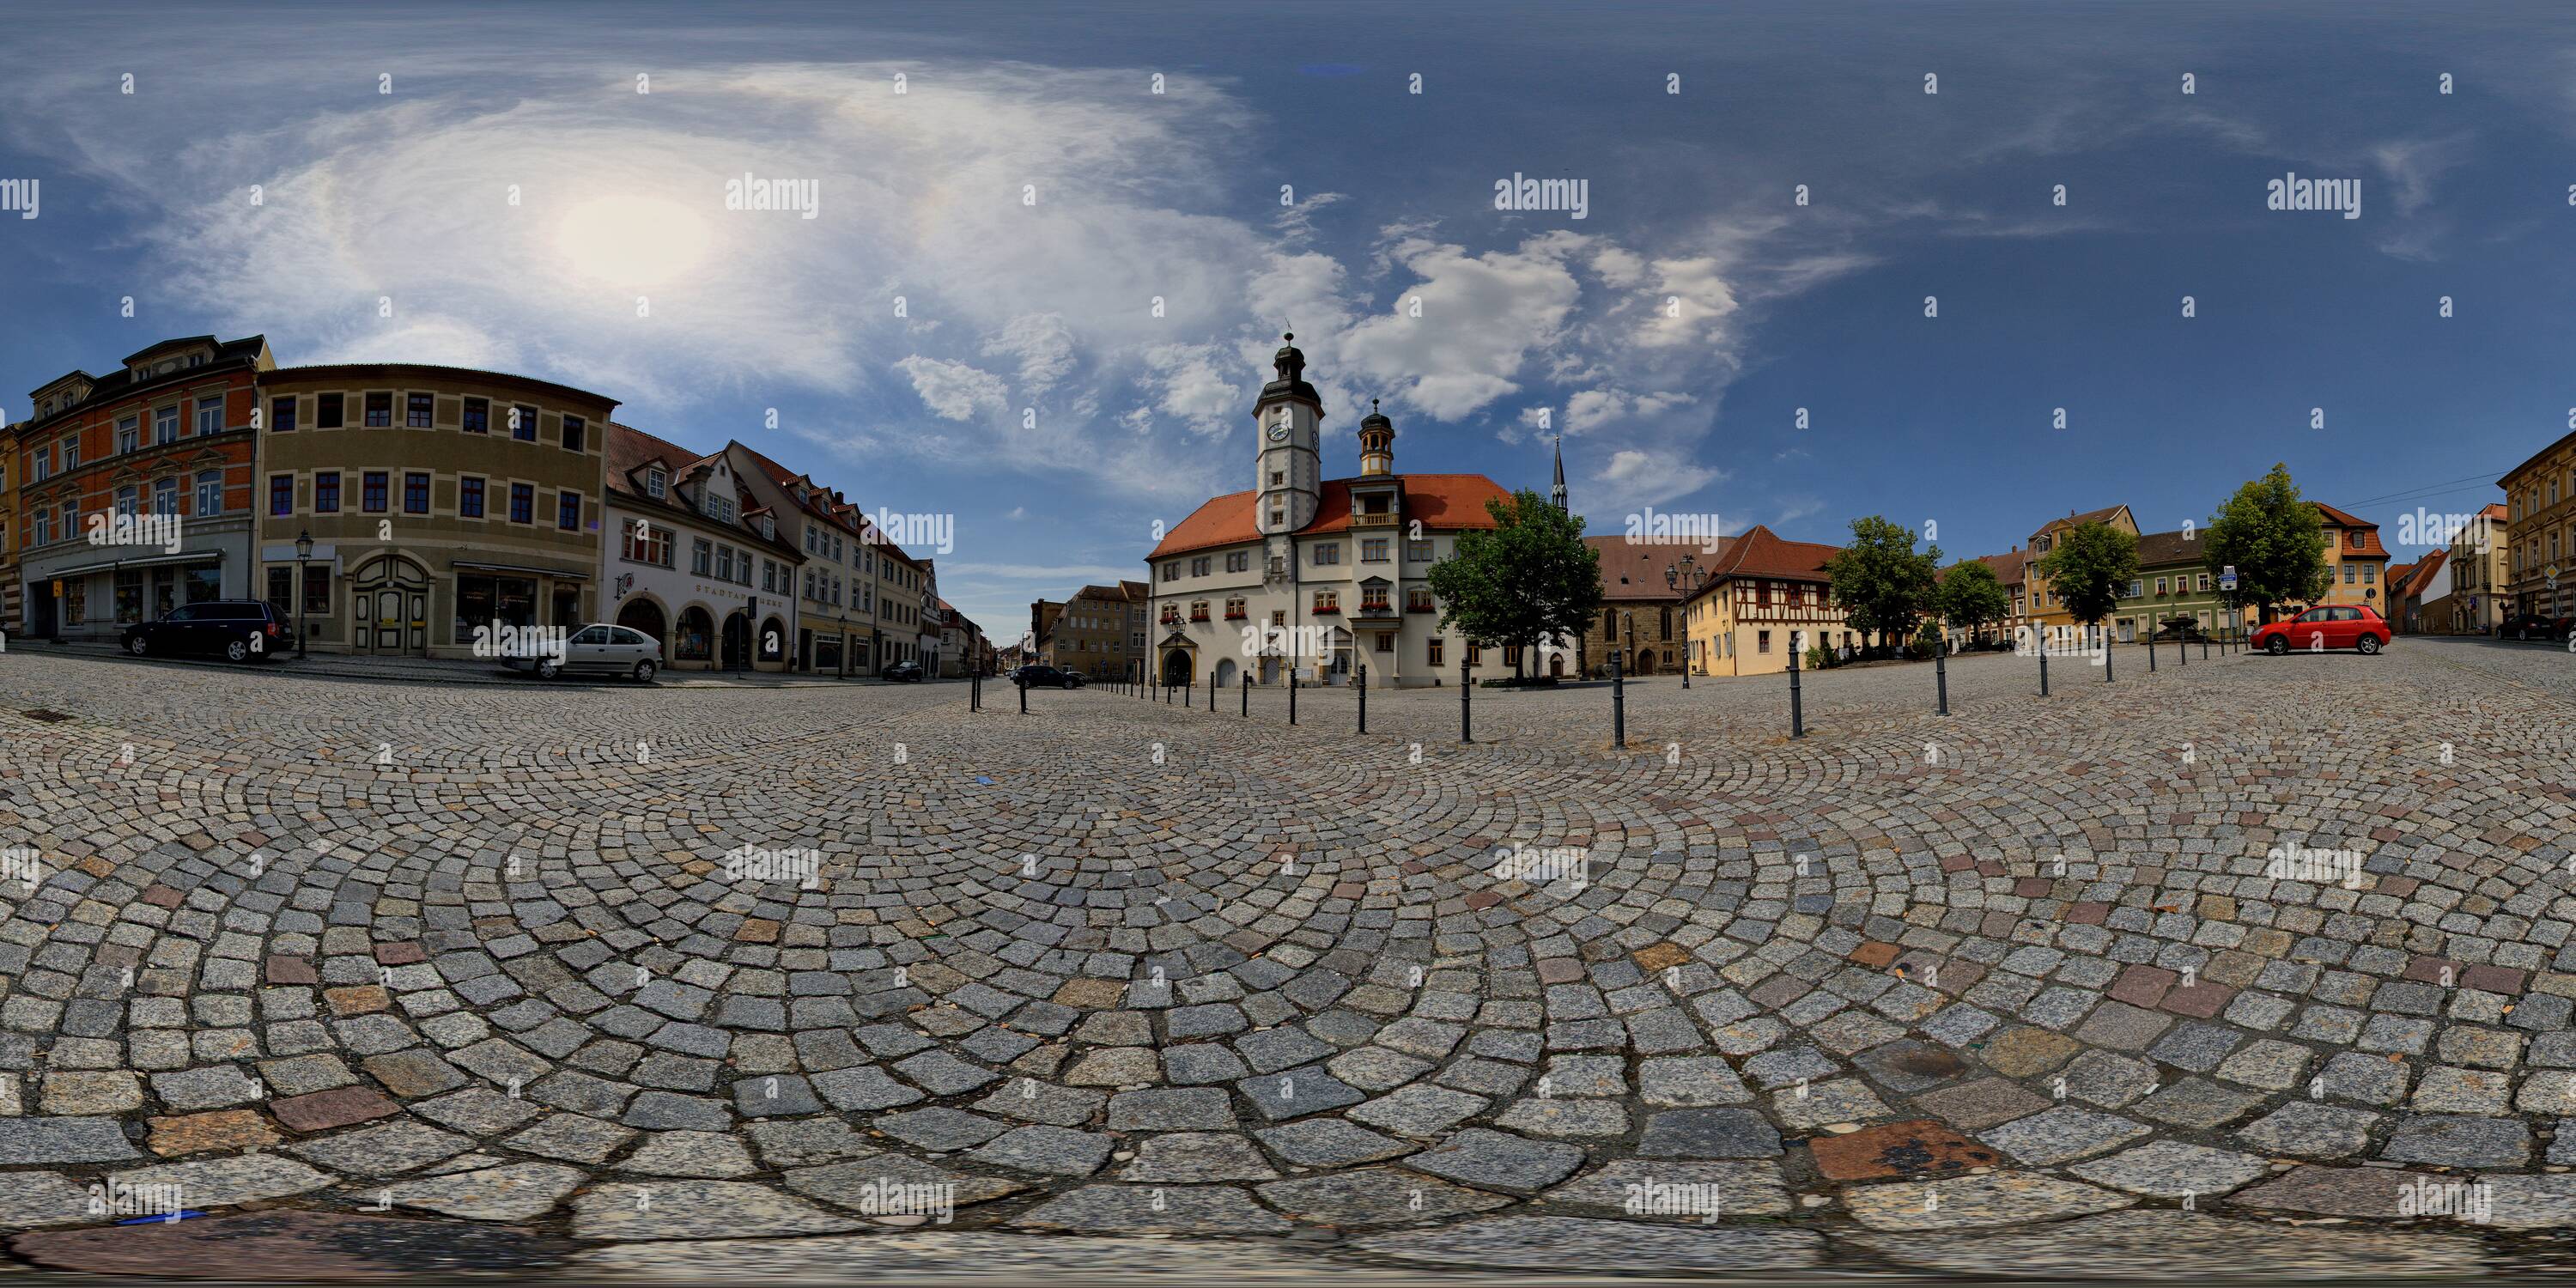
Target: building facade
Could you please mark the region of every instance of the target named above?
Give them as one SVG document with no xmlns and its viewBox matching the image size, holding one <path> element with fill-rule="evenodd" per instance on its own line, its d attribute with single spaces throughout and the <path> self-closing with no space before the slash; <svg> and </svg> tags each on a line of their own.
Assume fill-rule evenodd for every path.
<svg viewBox="0 0 2576 1288">
<path fill-rule="evenodd" d="M 2005 554 L 1978 557 L 1993 573 L 2007 595 L 2007 609 L 2003 620 L 1980 627 L 1974 638 L 1981 642 L 2012 642 L 2017 640 L 2022 629 L 2030 624 L 2027 599 L 2027 567 L 2030 555 L 2017 545 Z"/>
<path fill-rule="evenodd" d="M 2452 584 L 2447 617 L 2437 618 L 2428 612 L 2428 630 L 2444 630 L 2456 634 L 2492 634 L 2501 628 L 2508 607 L 2512 545 L 2509 512 L 2504 504 L 2490 503 L 2454 537 L 2447 552 Z"/>
<path fill-rule="evenodd" d="M 1810 646 L 1846 651 L 1858 647 L 1860 633 L 1847 624 L 1845 612 L 1831 597 L 1831 577 L 1824 565 L 1838 551 L 1829 545 L 1784 540 L 1758 524 L 1744 534 L 1726 540 L 1703 584 L 1683 598 L 1677 611 L 1686 633 L 1688 655 L 1694 675 L 1741 676 L 1785 672 L 1793 651 Z"/>
<path fill-rule="evenodd" d="M 2140 531 L 2127 505 L 2122 504 L 2082 513 L 2071 512 L 2066 518 L 2050 521 L 2033 534 L 2028 544 L 2025 577 L 2030 625 L 2046 634 L 2051 648 L 2065 647 L 2074 644 L 2079 627 L 2061 592 L 2050 585 L 2039 564 L 2067 532 L 2090 523 L 2101 523 L 2135 537 Z"/>
<path fill-rule="evenodd" d="M 2385 573 L 2391 557 L 2379 538 L 2378 525 L 2327 504 L 2312 501 L 2327 535 L 2326 556 L 2330 579 L 2326 593 L 2315 602 L 2323 604 L 2368 606 L 2393 620 L 2394 614 L 2388 602 Z"/>
<path fill-rule="evenodd" d="M 1394 426 L 1381 412 L 1364 417 L 1359 427 L 1360 473 L 1327 480 L 1319 446 L 1325 412 L 1291 335 L 1274 356 L 1274 375 L 1255 403 L 1254 488 L 1210 499 L 1172 529 L 1148 556 L 1151 614 L 1150 666 L 1169 684 L 1192 678 L 1228 688 L 1248 674 L 1259 684 L 1348 682 L 1365 666 L 1371 685 L 1422 686 L 1512 675 L 1520 649 L 1484 646 L 1439 628 L 1439 608 L 1426 580 L 1432 565 L 1452 552 L 1460 532 L 1494 527 L 1485 505 L 1509 494 L 1482 474 L 1398 474 L 1392 470 Z"/>
<path fill-rule="evenodd" d="M 2570 575 L 2569 563 L 2576 558 L 2576 433 L 2569 433 L 2509 472 L 2499 481 L 2507 496 L 2507 524 L 2512 535 L 2506 575 L 2507 613 L 2536 613 L 2548 616 L 2576 615 L 2576 575 Z"/>
<path fill-rule="evenodd" d="M 1042 663 L 1075 672 L 1095 680 L 1134 680 L 1151 678 L 1152 673 L 1142 668 L 1147 657 L 1149 589 L 1145 582 L 1122 581 L 1110 586 L 1086 585 L 1061 605 L 1050 605 L 1048 632 L 1038 652 Z"/>
<path fill-rule="evenodd" d="M 23 593 L 19 577 L 18 562 L 20 539 L 17 525 L 19 466 L 17 443 L 25 421 L 0 426 L 0 638 L 21 630 Z"/>
<path fill-rule="evenodd" d="M 505 628 L 576 627 L 600 618 L 598 577 L 605 524 L 601 490 L 608 425 L 616 401 L 586 391 L 512 374 L 409 364 L 350 364 L 274 369 L 261 375 L 259 394 L 266 418 L 259 444 L 261 593 L 291 621 L 304 622 L 308 647 L 315 651 L 443 658 L 492 657 Z M 312 550 L 299 557 L 298 541 L 309 536 Z"/>
<path fill-rule="evenodd" d="M 2228 620 L 2228 611 L 2216 587 L 2218 579 L 2207 570 L 2196 534 L 2178 530 L 2138 536 L 2138 576 L 2130 582 L 2112 614 L 2111 625 L 2117 641 L 2133 643 L 2170 631 L 2172 635 L 2214 637 Z"/>
<path fill-rule="evenodd" d="M 795 606 L 788 668 L 802 673 L 848 677 L 872 675 L 910 651 L 888 637 L 881 624 L 893 608 L 885 603 L 886 565 L 897 551 L 876 542 L 859 509 L 838 492 L 787 468 L 737 441 L 725 449 L 735 477 L 773 518 L 778 537 L 805 555 L 792 597 Z"/>
<path fill-rule="evenodd" d="M 795 594 L 805 557 L 779 536 L 775 519 L 736 478 L 726 452 L 701 455 L 623 425 L 610 424 L 604 477 L 606 525 L 601 546 L 604 615 L 663 642 L 663 665 L 674 670 L 784 671 L 788 668 Z"/>
<path fill-rule="evenodd" d="M 1683 607 L 1690 581 L 1713 570 L 1733 539 L 1720 539 L 1712 551 L 1703 540 L 1643 541 L 1621 536 L 1585 536 L 1598 559 L 1603 590 L 1602 605 L 1574 647 L 1575 658 L 1564 665 L 1604 675 L 1614 655 L 1628 678 L 1678 673 L 1689 647 Z"/>
<path fill-rule="evenodd" d="M 183 604 L 255 595 L 253 482 L 257 383 L 274 362 L 263 337 L 227 341 L 201 336 L 164 341 L 126 357 L 122 370 L 99 378 L 77 370 L 33 391 L 33 416 L 17 429 L 13 457 L 19 499 L 14 516 L 22 634 L 69 640 L 114 641 L 125 625 L 156 618 Z"/>
</svg>

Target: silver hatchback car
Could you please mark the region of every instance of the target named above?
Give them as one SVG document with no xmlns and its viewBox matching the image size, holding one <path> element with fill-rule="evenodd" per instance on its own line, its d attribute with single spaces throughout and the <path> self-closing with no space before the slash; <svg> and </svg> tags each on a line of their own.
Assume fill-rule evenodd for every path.
<svg viewBox="0 0 2576 1288">
<path fill-rule="evenodd" d="M 513 669 L 532 670 L 539 679 L 552 680 L 568 673 L 628 675 L 639 683 L 650 683 L 657 673 L 662 655 L 662 643 L 639 631 L 614 624 L 594 623 L 575 630 L 569 637 L 560 657 L 545 654 L 508 658 L 506 664 Z"/>
</svg>

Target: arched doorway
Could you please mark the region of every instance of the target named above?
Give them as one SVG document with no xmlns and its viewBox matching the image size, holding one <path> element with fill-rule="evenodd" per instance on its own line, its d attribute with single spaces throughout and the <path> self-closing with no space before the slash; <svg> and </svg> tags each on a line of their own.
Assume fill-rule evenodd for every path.
<svg viewBox="0 0 2576 1288">
<path fill-rule="evenodd" d="M 757 658 L 760 663 L 771 665 L 783 665 L 788 635 L 787 628 L 779 618 L 773 616 L 764 620 L 757 642 Z M 837 670 L 839 665 L 836 657 L 832 669 Z"/>
<path fill-rule="evenodd" d="M 1239 677 L 1236 663 L 1230 658 L 1220 660 L 1215 669 L 1215 682 L 1219 688 L 1229 688 L 1237 685 Z"/>
<path fill-rule="evenodd" d="M 617 625 L 638 631 L 651 637 L 662 645 L 663 659 L 668 662 L 672 655 L 672 644 L 666 616 L 661 605 L 647 597 L 636 595 L 628 598 L 620 608 L 616 620 Z"/>
<path fill-rule="evenodd" d="M 1346 684 L 1350 682 L 1353 659 L 1352 636 L 1347 629 L 1337 625 L 1332 627 L 1328 638 L 1326 656 L 1327 671 L 1325 682 L 1329 684 Z"/>
<path fill-rule="evenodd" d="M 1633 674 L 1639 676 L 1654 675 L 1657 666 L 1655 654 L 1652 650 L 1637 650 L 1634 660 L 1635 666 Z"/>
<path fill-rule="evenodd" d="M 726 616 L 722 632 L 720 666 L 726 670 L 742 670 L 748 665 L 751 649 L 751 624 L 747 615 L 738 610 Z"/>
<path fill-rule="evenodd" d="M 1549 678 L 1560 678 L 1564 675 L 1565 661 L 1562 653 L 1550 653 L 1549 658 Z"/>
<path fill-rule="evenodd" d="M 358 653 L 426 657 L 428 646 L 427 621 L 430 578 L 426 567 L 399 552 L 382 552 L 359 564 L 349 574 L 352 648 Z M 458 617 L 463 633 L 456 645 L 471 647 L 476 628 L 489 628 L 495 619 L 511 626 L 532 624 L 496 607 L 473 613 L 460 601 Z"/>
<path fill-rule="evenodd" d="M 1189 684 L 1192 678 L 1191 654 L 1185 649 L 1173 648 L 1166 652 L 1163 664 L 1163 681 L 1167 686 L 1177 687 Z"/>
<path fill-rule="evenodd" d="M 712 616 L 703 606 L 692 605 L 681 612 L 677 620 L 676 638 L 673 642 L 673 658 L 680 662 L 708 663 L 713 657 L 714 627 Z"/>
</svg>

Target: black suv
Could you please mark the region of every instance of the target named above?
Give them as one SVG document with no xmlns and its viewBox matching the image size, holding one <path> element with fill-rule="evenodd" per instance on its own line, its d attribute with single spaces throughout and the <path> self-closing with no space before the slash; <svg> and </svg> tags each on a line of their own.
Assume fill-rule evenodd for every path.
<svg viewBox="0 0 2576 1288">
<path fill-rule="evenodd" d="M 1021 668 L 1013 674 L 1015 681 L 1024 687 L 1058 687 L 1069 690 L 1083 687 L 1085 680 L 1080 674 L 1048 665 L 1033 664 Z"/>
<path fill-rule="evenodd" d="M 924 671 L 920 663 L 910 660 L 902 660 L 889 665 L 880 673 L 880 679 L 891 682 L 920 682 L 925 678 Z"/>
<path fill-rule="evenodd" d="M 178 607 L 158 621 L 131 625 L 122 634 L 122 648 L 133 656 L 196 654 L 218 654 L 232 661 L 264 660 L 292 644 L 292 630 L 267 602 L 211 600 Z"/>
<path fill-rule="evenodd" d="M 2568 637 L 2571 629 L 2571 619 L 2535 613 L 2524 612 L 2511 615 L 2500 625 L 2500 638 L 2524 640 L 2561 640 Z"/>
</svg>

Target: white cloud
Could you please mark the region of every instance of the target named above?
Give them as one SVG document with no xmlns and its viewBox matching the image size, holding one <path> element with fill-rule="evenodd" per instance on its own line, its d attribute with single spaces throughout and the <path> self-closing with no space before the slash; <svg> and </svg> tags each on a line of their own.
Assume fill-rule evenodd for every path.
<svg viewBox="0 0 2576 1288">
<path fill-rule="evenodd" d="M 1012 318 L 1001 332 L 986 340 L 982 348 L 983 355 L 1017 358 L 1020 389 L 1031 395 L 1044 393 L 1074 369 L 1075 335 L 1059 314 L 1023 314 Z"/>
<path fill-rule="evenodd" d="M 1603 468 L 1589 480 L 1586 490 L 1586 513 L 1631 511 L 1685 497 L 1727 477 L 1726 472 L 1701 465 L 1679 454 L 1633 449 L 1615 450 Z"/>
<path fill-rule="evenodd" d="M 959 362 L 928 358 L 916 353 L 893 364 L 908 376 L 918 397 L 934 414 L 948 420 L 969 421 L 980 415 L 1004 410 L 1007 405 L 1007 388 L 998 377 Z"/>
<path fill-rule="evenodd" d="M 1460 419 L 1521 388 L 1515 379 L 1532 352 L 1556 341 L 1581 292 L 1567 261 L 1586 241 L 1578 234 L 1555 232 L 1525 240 L 1517 250 L 1470 254 L 1463 246 L 1414 240 L 1394 249 L 1393 256 L 1417 281 L 1399 290 L 1389 309 L 1357 323 L 1339 337 L 1334 354 L 1338 365 L 1376 382 L 1391 398 L 1438 419 Z"/>
</svg>

